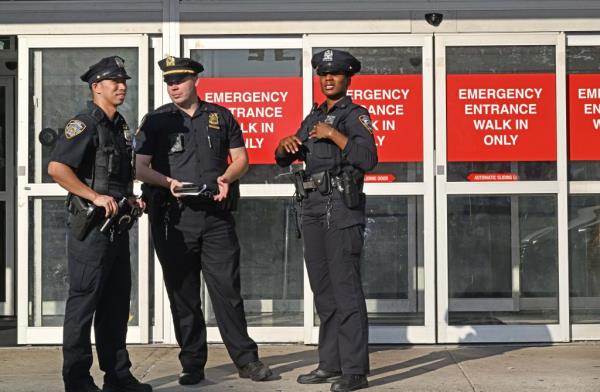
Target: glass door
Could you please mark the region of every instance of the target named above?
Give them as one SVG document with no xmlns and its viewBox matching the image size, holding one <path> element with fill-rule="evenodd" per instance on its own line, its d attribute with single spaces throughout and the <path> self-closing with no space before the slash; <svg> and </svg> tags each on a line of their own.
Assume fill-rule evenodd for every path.
<svg viewBox="0 0 600 392">
<path fill-rule="evenodd" d="M 573 340 L 600 340 L 600 186 L 600 95 L 600 36 L 567 36 L 566 60 L 568 113 L 568 126 L 569 156 L 568 168 L 569 190 L 569 278 L 571 331 Z"/>
<path fill-rule="evenodd" d="M 304 109 L 309 110 L 313 102 L 322 102 L 323 98 L 318 87 L 316 78 L 309 64 L 313 54 L 326 48 L 336 48 L 351 52 L 362 64 L 361 72 L 353 77 L 349 93 L 353 101 L 366 107 L 371 115 L 378 152 L 379 163 L 374 170 L 366 175 L 367 220 L 361 270 L 369 320 L 369 343 L 435 343 L 434 216 L 433 152 L 433 43 L 430 35 L 373 35 L 315 36 L 311 35 L 304 38 Z M 305 315 L 308 332 L 307 343 L 318 343 L 318 319 L 312 306 L 309 313 Z"/>
<path fill-rule="evenodd" d="M 436 35 L 436 129 L 438 337 L 439 343 L 535 341 L 569 341 L 567 210 L 564 53 L 564 36 L 559 34 L 513 35 Z"/>
<path fill-rule="evenodd" d="M 14 77 L 0 77 L 0 217 L 5 223 L 0 229 L 0 316 L 14 316 L 14 281 L 15 273 L 14 250 L 14 165 L 14 116 L 15 110 Z"/>
<path fill-rule="evenodd" d="M 117 54 L 125 59 L 127 69 L 132 78 L 128 83 L 128 94 L 125 102 L 119 109 L 132 129 L 136 129 L 140 119 L 147 112 L 148 82 L 148 37 L 140 35 L 107 35 L 103 36 L 19 36 L 19 62 L 18 96 L 19 102 L 17 171 L 17 199 L 18 289 L 18 340 L 19 344 L 60 343 L 62 339 L 62 327 L 68 287 L 65 239 L 67 214 L 64 204 L 66 192 L 47 175 L 47 166 L 53 147 L 52 139 L 40 138 L 40 132 L 62 132 L 66 121 L 84 108 L 90 94 L 88 86 L 80 81 L 79 76 L 101 58 Z M 128 342 L 148 342 L 148 256 L 147 225 L 144 217 L 131 232 L 132 290 Z"/>
<path fill-rule="evenodd" d="M 280 138 L 294 132 L 303 117 L 302 84 L 302 41 L 298 38 L 226 38 L 185 38 L 183 55 L 203 63 L 205 69 L 199 78 L 198 94 L 202 99 L 227 107 L 240 123 L 249 155 L 250 169 L 241 180 L 241 199 L 234 214 L 241 247 L 241 285 L 250 337 L 260 342 L 303 342 L 306 307 L 313 303 L 305 288 L 301 241 L 296 237 L 291 197 L 293 186 L 278 175 L 281 171 L 274 162 L 274 150 Z M 221 341 L 208 292 L 203 288 L 203 302 L 209 341 Z"/>
</svg>

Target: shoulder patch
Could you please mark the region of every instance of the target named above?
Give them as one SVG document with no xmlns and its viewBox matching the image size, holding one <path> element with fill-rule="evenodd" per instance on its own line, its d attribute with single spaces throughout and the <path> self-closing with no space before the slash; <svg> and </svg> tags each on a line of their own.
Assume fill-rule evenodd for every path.
<svg viewBox="0 0 600 392">
<path fill-rule="evenodd" d="M 71 139 L 80 134 L 86 129 L 86 124 L 79 120 L 77 120 L 73 119 L 75 120 L 70 120 L 65 127 L 64 134 L 67 139 Z"/>
<path fill-rule="evenodd" d="M 362 115 L 358 117 L 358 118 L 362 125 L 372 134 L 373 132 L 373 128 L 371 120 L 369 116 L 370 115 Z"/>
</svg>

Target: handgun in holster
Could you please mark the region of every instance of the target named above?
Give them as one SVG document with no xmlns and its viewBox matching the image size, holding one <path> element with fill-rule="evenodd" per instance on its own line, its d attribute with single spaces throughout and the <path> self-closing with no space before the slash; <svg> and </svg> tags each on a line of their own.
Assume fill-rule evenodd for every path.
<svg viewBox="0 0 600 392">
<path fill-rule="evenodd" d="M 291 172 L 290 175 L 295 188 L 295 193 L 296 201 L 300 202 L 307 197 L 307 192 L 304 187 L 305 171 L 303 170 L 296 170 L 298 171 Z"/>
<path fill-rule="evenodd" d="M 142 195 L 142 200 L 146 203 L 146 207 L 145 212 L 148 213 L 150 222 L 154 221 L 156 217 L 159 217 L 162 211 L 164 211 L 167 206 L 169 199 L 170 195 L 170 191 L 164 187 L 154 186 L 145 183 L 141 185 Z"/>
<path fill-rule="evenodd" d="M 339 177 L 340 184 L 343 202 L 350 210 L 358 207 L 361 205 L 364 198 L 364 193 L 362 193 L 362 180 L 363 176 L 362 172 L 350 166 L 343 169 Z"/>
<path fill-rule="evenodd" d="M 66 200 L 66 205 L 70 214 L 69 226 L 72 234 L 78 241 L 83 241 L 91 231 L 99 222 L 100 215 L 99 212 L 99 208 L 79 196 L 69 193 L 69 194 Z"/>
</svg>

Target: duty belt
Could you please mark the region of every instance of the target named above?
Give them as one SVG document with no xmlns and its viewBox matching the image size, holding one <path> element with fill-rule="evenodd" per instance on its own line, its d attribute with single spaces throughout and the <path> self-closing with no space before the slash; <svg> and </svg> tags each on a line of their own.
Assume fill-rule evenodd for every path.
<svg viewBox="0 0 600 392">
<path fill-rule="evenodd" d="M 322 188 L 324 184 L 321 183 L 324 181 L 328 181 L 332 189 L 337 188 L 340 183 L 340 178 L 331 174 L 325 174 L 325 172 L 319 172 L 309 176 L 305 177 L 302 183 L 303 189 L 310 192 L 311 191 L 318 190 L 320 185 Z"/>
<path fill-rule="evenodd" d="M 302 182 L 303 188 L 304 190 L 308 191 L 312 191 L 317 190 L 317 185 L 316 185 L 314 180 L 310 177 L 308 178 L 306 178 L 305 181 Z"/>
</svg>

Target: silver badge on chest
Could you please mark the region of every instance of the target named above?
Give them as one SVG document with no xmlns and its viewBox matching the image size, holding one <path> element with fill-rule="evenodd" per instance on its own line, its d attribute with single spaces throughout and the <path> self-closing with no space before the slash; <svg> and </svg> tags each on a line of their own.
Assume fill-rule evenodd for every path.
<svg viewBox="0 0 600 392">
<path fill-rule="evenodd" d="M 324 121 L 325 123 L 329 125 L 333 125 L 336 117 L 335 115 L 328 115 Z"/>
</svg>

